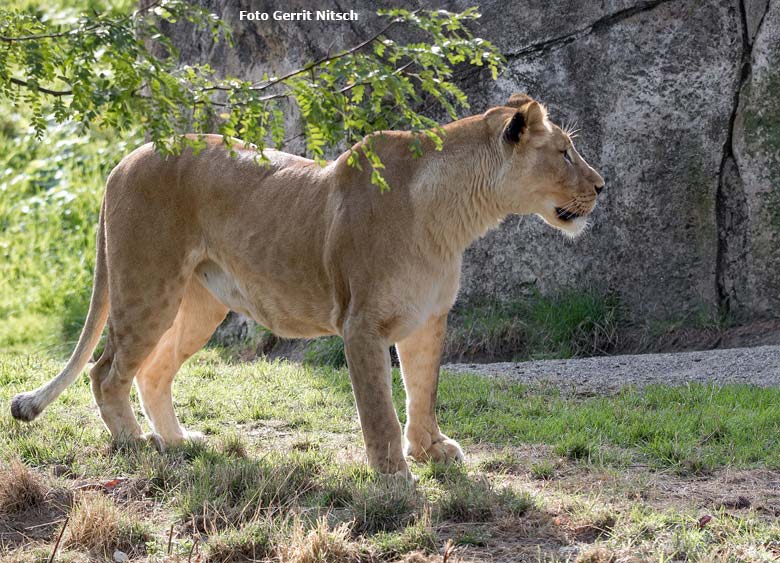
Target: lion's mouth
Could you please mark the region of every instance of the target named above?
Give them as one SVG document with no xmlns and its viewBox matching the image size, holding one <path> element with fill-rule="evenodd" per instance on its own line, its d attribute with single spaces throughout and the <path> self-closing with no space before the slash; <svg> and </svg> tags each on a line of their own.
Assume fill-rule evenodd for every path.
<svg viewBox="0 0 780 563">
<path fill-rule="evenodd" d="M 571 221 L 580 217 L 583 215 L 574 211 L 568 210 L 564 208 L 556 207 L 555 211 L 558 218 L 563 221 Z"/>
</svg>

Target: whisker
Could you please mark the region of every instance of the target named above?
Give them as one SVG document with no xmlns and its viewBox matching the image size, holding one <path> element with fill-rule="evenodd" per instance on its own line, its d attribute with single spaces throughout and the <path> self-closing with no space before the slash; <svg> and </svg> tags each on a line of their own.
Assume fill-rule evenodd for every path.
<svg viewBox="0 0 780 563">
<path fill-rule="evenodd" d="M 569 137 L 574 138 L 580 130 L 577 123 L 576 119 L 567 119 L 564 125 L 563 130 Z"/>
<path fill-rule="evenodd" d="M 577 202 L 574 200 L 573 199 L 559 209 L 561 209 L 565 211 L 570 211 L 574 210 L 575 207 L 577 207 Z"/>
</svg>

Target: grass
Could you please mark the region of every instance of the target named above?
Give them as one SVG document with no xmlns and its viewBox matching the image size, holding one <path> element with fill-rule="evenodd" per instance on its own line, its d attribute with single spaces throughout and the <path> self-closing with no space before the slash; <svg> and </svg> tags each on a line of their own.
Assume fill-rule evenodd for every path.
<svg viewBox="0 0 780 563">
<path fill-rule="evenodd" d="M 123 155 L 142 143 L 142 139 L 130 137 L 120 141 L 107 134 L 79 134 L 75 127 L 67 125 L 53 127 L 44 142 L 39 142 L 29 130 L 25 116 L 5 110 L 0 119 L 0 269 L 0 347 L 68 347 L 78 334 L 86 312 L 92 280 L 95 251 L 95 232 L 106 176 Z"/>
<path fill-rule="evenodd" d="M 556 468 L 555 464 L 548 460 L 544 460 L 539 462 L 533 463 L 530 467 L 531 474 L 534 479 L 547 480 L 554 478 Z"/>
<path fill-rule="evenodd" d="M 146 444 L 112 447 L 92 405 L 85 375 L 31 426 L 12 421 L 6 411 L 10 397 L 49 378 L 62 364 L 37 353 L 0 353 L 0 501 L 0 552 L 13 562 L 47 559 L 65 514 L 71 515 L 61 549 L 62 560 L 98 557 L 119 548 L 136 561 L 186 561 L 192 552 L 203 561 L 391 561 L 415 552 L 419 561 L 429 560 L 451 540 L 459 552 L 479 561 L 506 548 L 538 561 L 566 560 L 560 549 L 575 549 L 581 560 L 604 561 L 631 554 L 643 560 L 710 560 L 727 551 L 732 560 L 766 561 L 780 544 L 780 526 L 762 511 L 760 496 L 772 495 L 772 471 L 779 468 L 780 391 L 739 385 L 667 387 L 627 390 L 613 397 L 574 397 L 548 387 L 533 388 L 474 376 L 441 375 L 439 410 L 442 428 L 462 442 L 471 460 L 466 465 L 413 464 L 417 485 L 380 478 L 366 469 L 348 375 L 344 369 L 280 362 L 232 363 L 219 350 L 206 349 L 183 367 L 174 387 L 177 409 L 184 425 L 207 433 L 206 444 L 191 444 L 160 454 Z M 733 493 L 741 500 L 717 498 L 733 489 L 730 472 L 739 472 L 750 487 Z M 403 394 L 397 370 L 394 374 L 394 398 L 403 420 Z M 714 518 L 702 530 L 697 527 L 703 505 Z M 685 497 L 671 503 L 666 491 L 687 487 Z M 38 535 L 23 531 L 32 524 Z M 763 479 L 765 490 L 752 484 Z"/>
<path fill-rule="evenodd" d="M 0 471 L 0 493 L 0 514 L 7 514 L 16 513 L 42 504 L 48 492 L 47 487 L 40 477 L 26 466 L 17 460 L 13 460 L 7 468 Z"/>
<path fill-rule="evenodd" d="M 613 296 L 588 291 L 569 290 L 548 296 L 535 294 L 509 302 L 495 302 L 471 305 L 461 304 L 451 311 L 444 352 L 445 361 L 461 362 L 465 361 L 550 359 L 600 355 L 613 351 L 618 345 L 618 330 L 621 325 L 620 302 Z M 290 357 L 290 341 L 275 337 L 263 327 L 256 327 L 243 339 L 226 337 L 216 343 L 224 346 L 228 357 L 248 357 L 272 354 Z M 302 362 L 314 366 L 343 367 L 347 365 L 343 340 L 337 336 L 314 339 L 299 347 Z M 397 358 L 393 352 L 392 360 L 397 365 Z"/>
<path fill-rule="evenodd" d="M 0 106 L 0 280 L 0 349 L 37 347 L 48 351 L 70 349 L 81 328 L 89 299 L 95 251 L 95 231 L 104 185 L 109 172 L 121 158 L 143 142 L 142 135 L 124 133 L 120 140 L 114 132 L 83 131 L 74 124 L 57 125 L 52 120 L 43 139 L 37 140 L 30 126 L 31 111 L 23 106 L 15 109 L 3 102 Z M 102 0 L 55 0 L 44 4 L 36 0 L 8 0 L 3 8 L 30 12 L 67 21 L 86 11 L 101 13 L 110 8 L 130 12 L 135 4 L 127 0 L 106 2 Z"/>
<path fill-rule="evenodd" d="M 535 294 L 521 300 L 457 306 L 450 314 L 449 327 L 444 355 L 454 361 L 470 359 L 492 359 L 496 358 L 517 360 L 559 358 L 597 355 L 607 353 L 617 345 L 620 319 L 620 304 L 615 297 L 590 291 L 568 290 L 555 295 Z"/>
<path fill-rule="evenodd" d="M 99 557 L 109 558 L 117 550 L 139 555 L 145 554 L 145 543 L 152 537 L 143 522 L 127 511 L 120 508 L 109 498 L 98 493 L 83 494 L 71 511 L 63 546 L 83 551 Z"/>
<path fill-rule="evenodd" d="M 232 527 L 211 535 L 206 561 L 211 562 L 229 563 L 235 561 L 257 560 L 271 555 L 273 550 L 273 538 L 274 530 L 273 523 L 266 519 L 259 519 L 242 527 Z"/>
<path fill-rule="evenodd" d="M 346 366 L 347 364 L 343 340 L 336 336 L 315 339 L 308 345 L 304 355 L 304 362 L 308 364 L 333 367 L 338 368 Z"/>
</svg>

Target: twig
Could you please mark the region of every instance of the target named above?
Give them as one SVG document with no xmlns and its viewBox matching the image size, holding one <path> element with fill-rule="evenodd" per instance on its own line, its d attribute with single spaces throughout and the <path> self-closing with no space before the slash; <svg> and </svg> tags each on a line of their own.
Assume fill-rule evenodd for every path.
<svg viewBox="0 0 780 563">
<path fill-rule="evenodd" d="M 51 90 L 37 85 L 34 89 L 35 89 L 43 93 L 48 94 L 54 96 L 67 96 L 73 94 L 72 90 L 63 91 Z M 10 76 L 9 80 L 11 83 L 31 89 L 34 88 L 27 82 Z"/>
<path fill-rule="evenodd" d="M 157 7 L 161 4 L 161 0 L 155 0 L 155 1 L 144 7 L 138 9 L 133 12 L 133 17 L 136 17 L 141 14 L 152 10 Z"/>
<path fill-rule="evenodd" d="M 324 57 L 302 68 L 272 80 L 264 85 L 257 87 L 259 89 L 265 89 L 285 80 L 297 75 L 308 71 L 327 62 L 331 62 L 352 54 L 377 40 L 382 35 L 387 32 L 390 28 L 403 21 L 400 19 L 395 19 L 373 36 L 355 46 L 336 55 Z"/>
<path fill-rule="evenodd" d="M 349 85 L 342 88 L 338 91 L 339 94 L 343 94 L 356 87 L 360 85 L 366 85 L 370 84 L 370 81 L 360 81 Z M 395 75 L 403 74 L 406 69 L 416 62 L 413 60 L 394 70 L 392 74 Z"/>
<path fill-rule="evenodd" d="M 167 547 L 167 555 L 170 556 L 172 551 L 172 540 L 174 529 L 174 523 L 172 523 L 170 527 L 168 542 Z"/>
<path fill-rule="evenodd" d="M 66 528 L 68 524 L 69 520 L 69 516 L 66 518 L 59 535 L 54 546 L 50 557 L 48 563 L 53 563 L 58 549 Z"/>
<path fill-rule="evenodd" d="M 23 529 L 27 530 L 31 530 L 63 522 L 66 520 L 64 519 L 60 519 L 56 520 L 40 524 L 26 527 Z"/>
<path fill-rule="evenodd" d="M 191 563 L 191 559 L 196 546 L 198 545 L 199 541 L 199 537 L 195 537 L 195 539 L 190 549 L 188 556 L 188 563 Z"/>
<path fill-rule="evenodd" d="M 445 545 L 443 550 L 442 559 L 442 563 L 448 563 L 451 556 L 455 553 L 456 549 L 453 542 L 450 537 Z"/>
<path fill-rule="evenodd" d="M 62 32 L 36 35 L 18 36 L 19 37 L 0 36 L 0 41 L 10 43 L 24 41 L 35 41 L 44 39 L 59 38 L 80 32 L 87 32 L 99 28 L 102 24 L 102 22 L 83 28 L 74 28 Z"/>
<path fill-rule="evenodd" d="M 376 34 L 351 48 L 332 56 L 326 56 L 303 67 L 271 80 L 264 84 L 250 87 L 249 90 L 258 91 L 265 90 L 288 79 L 303 73 L 311 71 L 315 68 L 325 63 L 331 62 L 347 56 L 356 52 L 377 40 L 381 36 L 394 26 L 404 21 L 401 19 L 395 19 Z M 203 91 L 216 90 L 231 90 L 231 88 L 218 85 L 202 89 Z M 278 96 L 268 97 L 271 99 Z"/>
</svg>

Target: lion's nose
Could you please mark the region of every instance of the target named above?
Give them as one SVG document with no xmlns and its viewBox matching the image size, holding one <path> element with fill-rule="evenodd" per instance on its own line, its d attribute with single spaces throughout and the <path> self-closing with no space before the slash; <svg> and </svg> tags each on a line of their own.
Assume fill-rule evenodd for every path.
<svg viewBox="0 0 780 563">
<path fill-rule="evenodd" d="M 602 186 L 594 186 L 595 190 L 597 195 L 601 193 L 603 190 L 605 186 L 605 184 L 600 185 Z"/>
</svg>

